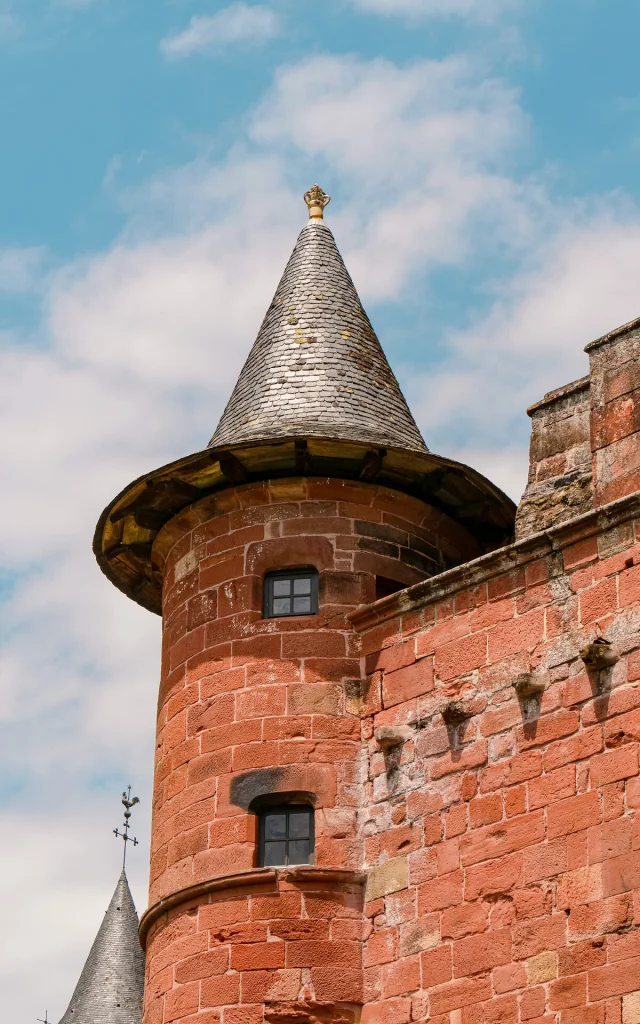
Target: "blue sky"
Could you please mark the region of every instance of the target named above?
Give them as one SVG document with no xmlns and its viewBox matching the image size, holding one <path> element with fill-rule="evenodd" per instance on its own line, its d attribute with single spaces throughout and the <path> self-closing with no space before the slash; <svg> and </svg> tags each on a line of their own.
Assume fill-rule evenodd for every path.
<svg viewBox="0 0 640 1024">
<path fill-rule="evenodd" d="M 0 966 L 3 1011 L 16 1024 L 61 1017 L 117 877 L 119 853 L 109 831 L 120 823 L 119 791 L 131 780 L 143 801 L 136 811 L 142 846 L 133 853 L 130 873 L 139 907 L 144 907 L 159 623 L 108 586 L 92 560 L 93 527 L 104 504 L 134 476 L 207 443 L 306 215 L 301 195 L 316 179 L 333 197 L 326 216 L 430 447 L 474 464 L 518 498 L 526 481 L 529 403 L 588 370 L 583 345 L 640 312 L 640 83 L 637 66 L 640 8 L 630 0 L 329 0 L 275 0 L 259 4 L 185 0 L 22 0 L 0 7 L 0 427 L 0 471 L 4 484 L 0 539 L 0 826 L 11 842 L 3 844 L 3 904 L 14 943 Z"/>
<path fill-rule="evenodd" d="M 24 0 L 7 8 L 14 25 L 0 21 L 0 119 L 4 156 L 0 173 L 5 238 L 14 245 L 48 245 L 60 257 L 108 244 L 124 223 L 112 196 L 100 186 L 114 157 L 122 161 L 121 183 L 141 181 L 200 152 L 222 153 L 237 137 L 248 108 L 266 90 L 277 67 L 315 53 L 359 54 L 368 59 L 382 55 L 401 62 L 473 51 L 520 90 L 522 107 L 533 118 L 531 144 L 521 156 L 524 166 L 553 169 L 554 191 L 579 195 L 602 189 L 637 189 L 640 154 L 637 138 L 640 107 L 635 50 L 640 12 L 633 0 L 563 0 L 563 4 L 528 2 L 486 24 L 457 18 L 419 19 L 364 14 L 346 0 L 329 0 L 319 17 L 316 4 L 300 0 L 274 4 L 282 25 L 268 45 L 233 45 L 167 62 L 158 41 L 182 29 L 195 12 L 211 14 L 225 6 L 214 2 L 202 8 L 182 0 L 152 5 L 115 0 L 57 3 Z"/>
</svg>

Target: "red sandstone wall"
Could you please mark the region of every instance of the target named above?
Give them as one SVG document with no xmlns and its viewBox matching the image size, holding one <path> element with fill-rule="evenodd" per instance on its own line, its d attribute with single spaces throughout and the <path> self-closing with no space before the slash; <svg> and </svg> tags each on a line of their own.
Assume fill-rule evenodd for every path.
<svg viewBox="0 0 640 1024">
<path fill-rule="evenodd" d="M 171 1021 L 187 1021 L 191 1024 L 235 1024 L 317 1024 L 352 1024 L 356 1019 L 362 999 L 361 953 L 363 932 L 362 887 L 357 881 L 337 880 L 310 869 L 285 872 L 262 869 L 237 881 L 243 883 L 185 903 L 160 918 L 151 928 L 147 942 L 151 963 L 145 996 L 145 1023 L 156 1024 Z"/>
<path fill-rule="evenodd" d="M 287 999 L 312 1004 L 341 1000 L 352 1008 L 322 1006 L 295 1020 L 349 1022 L 361 1000 L 361 912 L 353 909 L 363 893 L 355 875 L 340 879 L 346 869 L 362 869 L 362 843 L 355 824 L 362 798 L 363 764 L 359 719 L 363 668 L 359 639 L 346 617 L 348 612 L 374 599 L 376 574 L 408 585 L 478 553 L 465 530 L 416 499 L 373 485 L 304 478 L 243 486 L 208 497 L 171 520 L 155 541 L 154 560 L 164 573 L 162 678 L 160 688 L 153 818 L 151 876 L 145 1024 L 223 1021 L 229 1024 L 263 1019 L 264 991 L 273 993 L 269 1004 Z M 217 892 L 215 913 L 203 906 L 212 898 L 209 880 L 252 870 L 256 862 L 256 818 L 248 806 L 257 796 L 282 792 L 308 792 L 316 808 L 316 866 L 327 869 L 324 875 L 283 875 L 257 893 L 272 900 L 273 914 L 257 918 L 252 893 L 238 894 L 238 880 L 229 883 L 230 895 Z M 265 620 L 262 616 L 262 584 L 265 571 L 311 564 L 320 572 L 320 612 L 317 616 Z M 293 930 L 281 921 L 292 917 L 290 888 L 306 922 Z M 158 902 L 192 885 L 201 887 L 181 896 L 169 915 Z M 274 1015 L 264 1017 L 275 1024 L 290 1018 Z M 223 917 L 233 933 L 220 932 Z"/>
<path fill-rule="evenodd" d="M 159 709 L 151 909 L 142 923 L 148 946 L 145 1024 L 509 1024 L 639 1024 L 640 1020 L 640 532 L 640 495 L 627 498 L 430 579 L 438 548 L 452 561 L 472 558 L 472 545 L 459 529 L 415 500 L 367 485 L 312 480 L 250 485 L 209 498 L 171 521 L 157 540 L 154 557 L 165 573 L 165 639 Z M 279 789 L 313 793 L 316 807 L 317 867 L 278 872 L 255 871 L 255 820 L 245 807 L 248 795 Z M 321 570 L 321 614 L 312 619 L 262 620 L 261 579 L 266 570 L 312 562 Z M 620 657 L 612 669 L 587 672 L 579 651 L 599 634 L 612 641 Z M 408 582 L 424 578 L 410 589 L 370 606 L 376 573 Z M 513 683 L 529 672 L 545 685 L 538 703 L 518 698 Z M 636 478 L 604 452 L 619 498 Z M 405 729 L 403 744 L 383 751 L 374 735 L 382 726 Z M 440 712 L 453 703 L 465 718 L 447 725 Z M 412 551 L 430 560 L 411 564 Z"/>
<path fill-rule="evenodd" d="M 369 750 L 369 775 L 363 828 L 368 871 L 363 1024 L 406 1024 L 412 1020 L 438 1024 L 516 1024 L 631 1024 L 640 1020 L 640 781 L 637 773 L 640 720 L 640 502 L 636 496 L 608 514 L 556 529 L 553 543 L 545 538 L 493 554 L 356 614 L 354 621 L 362 631 L 370 685 L 363 724 Z M 613 641 L 621 657 L 613 669 L 588 674 L 578 652 L 599 634 Z M 534 668 L 547 686 L 531 722 L 512 685 L 519 675 Z M 414 736 L 396 751 L 382 753 L 373 735 L 376 727 L 410 724 Z M 451 698 L 463 698 L 469 715 L 453 736 L 439 711 Z"/>
</svg>

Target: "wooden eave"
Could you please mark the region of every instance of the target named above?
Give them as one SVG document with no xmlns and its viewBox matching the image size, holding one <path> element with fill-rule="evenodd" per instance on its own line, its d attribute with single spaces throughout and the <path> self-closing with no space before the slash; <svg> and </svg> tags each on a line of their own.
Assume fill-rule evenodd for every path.
<svg viewBox="0 0 640 1024">
<path fill-rule="evenodd" d="M 210 448 L 178 460 L 133 481 L 102 512 L 95 531 L 93 547 L 99 566 L 110 581 L 131 599 L 156 614 L 161 614 L 162 573 L 153 558 L 153 544 L 160 529 L 177 513 L 207 495 L 244 483 L 293 476 L 363 480 L 391 487 L 421 499 L 459 522 L 471 533 L 486 553 L 502 546 L 512 539 L 516 506 L 499 488 L 469 466 L 432 454 L 391 448 L 373 450 L 365 444 L 312 437 L 252 442 L 221 448 Z"/>
</svg>

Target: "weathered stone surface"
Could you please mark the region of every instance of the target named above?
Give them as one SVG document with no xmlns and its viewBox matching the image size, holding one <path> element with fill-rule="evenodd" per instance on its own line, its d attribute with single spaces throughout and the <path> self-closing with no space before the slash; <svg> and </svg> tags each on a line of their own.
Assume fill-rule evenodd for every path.
<svg viewBox="0 0 640 1024">
<path fill-rule="evenodd" d="M 378 744 L 382 749 L 392 749 L 403 744 L 414 737 L 414 730 L 409 726 L 382 726 L 375 730 L 375 737 Z"/>
<path fill-rule="evenodd" d="M 590 433 L 589 377 L 586 377 L 546 395 L 545 399 L 528 409 L 532 420 L 529 479 L 516 518 L 516 538 L 521 539 L 586 512 L 593 506 Z"/>
<path fill-rule="evenodd" d="M 275 1003 L 265 1007 L 265 1024 L 355 1024 L 359 1012 L 357 1008 L 339 1007 L 333 1005 L 306 1001 L 294 1003 Z"/>
</svg>

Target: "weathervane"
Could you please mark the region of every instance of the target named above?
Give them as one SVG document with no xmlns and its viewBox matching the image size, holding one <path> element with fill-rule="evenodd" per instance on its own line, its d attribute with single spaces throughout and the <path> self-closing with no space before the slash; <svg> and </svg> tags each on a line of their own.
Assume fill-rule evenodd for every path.
<svg viewBox="0 0 640 1024">
<path fill-rule="evenodd" d="M 123 864 L 123 871 L 126 863 L 127 843 L 131 842 L 135 846 L 139 845 L 136 837 L 130 837 L 128 833 L 130 825 L 129 820 L 131 817 L 131 808 L 140 802 L 138 797 L 131 798 L 131 785 L 129 785 L 126 792 L 122 793 L 122 803 L 125 808 L 124 817 L 125 819 L 123 827 L 124 831 L 120 832 L 117 828 L 113 831 L 114 835 L 123 839 L 124 843 Z M 41 1022 L 41 1024 L 48 1024 L 48 1022 Z"/>
<path fill-rule="evenodd" d="M 45 1016 L 44 1020 L 39 1018 L 36 1020 L 41 1024 L 51 1024 L 53 1023 L 48 1021 L 48 1011 L 45 1011 Z"/>
</svg>

